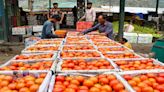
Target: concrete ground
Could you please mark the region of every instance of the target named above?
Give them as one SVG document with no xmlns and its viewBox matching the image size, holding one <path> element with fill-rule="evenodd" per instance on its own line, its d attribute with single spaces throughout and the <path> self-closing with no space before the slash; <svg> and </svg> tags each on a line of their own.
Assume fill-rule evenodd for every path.
<svg viewBox="0 0 164 92">
<path fill-rule="evenodd" d="M 24 44 L 20 43 L 3 43 L 1 44 L 0 45 L 0 64 L 2 64 L 9 60 L 16 55 L 21 53 L 21 50 L 24 49 Z"/>
</svg>

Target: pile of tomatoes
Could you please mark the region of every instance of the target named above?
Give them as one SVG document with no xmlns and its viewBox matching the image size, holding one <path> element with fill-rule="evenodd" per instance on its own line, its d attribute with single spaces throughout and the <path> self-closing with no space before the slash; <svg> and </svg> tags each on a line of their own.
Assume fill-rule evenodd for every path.
<svg viewBox="0 0 164 92">
<path fill-rule="evenodd" d="M 112 74 L 106 75 L 102 74 L 100 75 L 88 77 L 80 76 L 64 76 L 60 75 L 56 76 L 55 83 L 54 87 L 53 92 L 114 92 L 112 91 L 117 92 L 128 92 L 125 88 L 123 84 L 113 75 Z"/>
<path fill-rule="evenodd" d="M 151 73 L 147 73 L 145 74 L 141 74 L 136 76 L 130 75 L 125 75 L 123 76 L 133 88 L 136 92 L 164 92 L 164 73 L 157 73 L 159 74 Z"/>
</svg>

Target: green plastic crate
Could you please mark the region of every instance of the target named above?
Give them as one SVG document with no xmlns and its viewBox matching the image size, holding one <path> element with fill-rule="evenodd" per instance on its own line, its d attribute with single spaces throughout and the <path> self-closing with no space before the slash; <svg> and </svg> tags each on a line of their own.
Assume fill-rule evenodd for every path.
<svg viewBox="0 0 164 92">
<path fill-rule="evenodd" d="M 157 40 L 154 44 L 151 51 L 155 53 L 155 58 L 164 63 L 164 39 L 159 39 L 161 40 Z"/>
</svg>

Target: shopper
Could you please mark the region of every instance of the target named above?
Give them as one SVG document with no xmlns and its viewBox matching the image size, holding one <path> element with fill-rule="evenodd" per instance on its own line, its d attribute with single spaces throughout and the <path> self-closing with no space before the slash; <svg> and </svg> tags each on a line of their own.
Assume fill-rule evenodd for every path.
<svg viewBox="0 0 164 92">
<path fill-rule="evenodd" d="M 100 35 L 106 36 L 111 39 L 113 39 L 113 28 L 112 23 L 111 23 L 107 21 L 106 22 L 105 16 L 101 15 L 99 15 L 98 20 L 99 23 L 93 27 L 82 32 L 77 35 L 84 35 L 90 32 L 94 31 L 99 30 Z"/>
<path fill-rule="evenodd" d="M 93 9 L 92 7 L 92 3 L 90 2 L 89 2 L 87 4 L 87 10 L 86 8 L 84 16 L 79 20 L 81 21 L 85 19 L 85 21 L 94 22 L 95 22 L 96 17 L 96 13 Z"/>
<path fill-rule="evenodd" d="M 53 7 L 54 8 L 50 9 L 49 15 L 48 13 L 48 18 L 52 17 L 53 15 L 57 15 L 61 16 L 61 18 L 59 22 L 56 22 L 54 27 L 57 27 L 54 29 L 60 29 L 60 23 L 61 25 L 64 18 L 64 14 L 58 7 L 58 3 L 53 3 Z"/>
<path fill-rule="evenodd" d="M 129 21 L 128 23 L 124 25 L 124 32 L 133 32 L 134 31 L 134 27 L 132 21 Z"/>
<path fill-rule="evenodd" d="M 52 38 L 56 38 L 59 36 L 55 35 L 54 35 L 52 31 L 55 31 L 51 29 L 53 29 L 53 23 L 55 23 L 59 21 L 60 21 L 60 16 L 58 15 L 54 15 L 46 21 L 43 26 L 42 33 L 42 37 L 40 38 L 45 39 Z"/>
<path fill-rule="evenodd" d="M 132 49 L 132 46 L 131 45 L 126 38 L 122 38 L 121 43 L 122 44 L 130 49 Z"/>
</svg>

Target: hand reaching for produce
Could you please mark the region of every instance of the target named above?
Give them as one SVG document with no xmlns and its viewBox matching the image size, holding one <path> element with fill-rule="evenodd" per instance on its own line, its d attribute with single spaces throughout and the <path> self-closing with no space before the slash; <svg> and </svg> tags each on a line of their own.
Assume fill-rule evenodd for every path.
<svg viewBox="0 0 164 92">
<path fill-rule="evenodd" d="M 81 32 L 76 35 L 78 36 L 83 36 L 85 34 Z"/>
<path fill-rule="evenodd" d="M 100 33 L 101 36 L 106 36 L 106 34 L 104 33 Z"/>
</svg>

